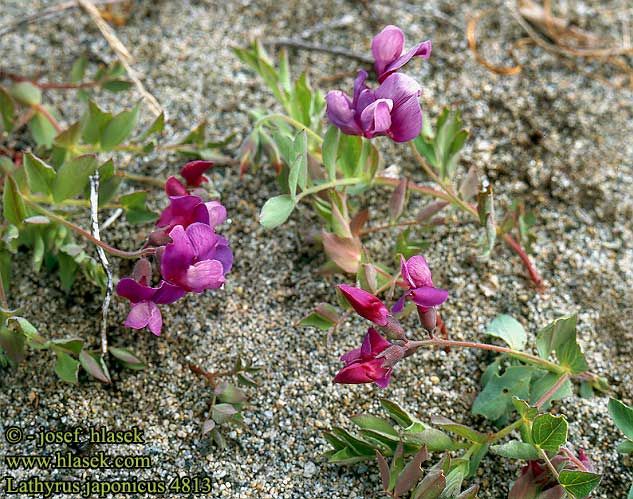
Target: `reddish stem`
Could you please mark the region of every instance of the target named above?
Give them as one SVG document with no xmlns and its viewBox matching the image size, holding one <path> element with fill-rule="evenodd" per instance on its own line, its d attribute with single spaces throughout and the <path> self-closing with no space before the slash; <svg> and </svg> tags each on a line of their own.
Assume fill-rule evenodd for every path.
<svg viewBox="0 0 633 499">
<path fill-rule="evenodd" d="M 52 125 L 56 130 L 59 134 L 63 131 L 62 127 L 49 112 L 45 107 L 40 104 L 33 104 L 32 107 L 37 110 L 37 112 L 41 113 Z"/>
<path fill-rule="evenodd" d="M 528 272 L 537 290 L 541 292 L 545 290 L 544 282 L 525 251 L 517 241 L 508 233 L 504 233 L 503 238 L 506 242 L 517 254 L 522 261 Z"/>
</svg>

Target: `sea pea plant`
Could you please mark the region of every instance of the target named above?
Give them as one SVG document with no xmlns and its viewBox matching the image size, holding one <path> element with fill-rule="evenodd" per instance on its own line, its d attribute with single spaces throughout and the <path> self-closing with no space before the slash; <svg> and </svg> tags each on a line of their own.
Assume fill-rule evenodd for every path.
<svg viewBox="0 0 633 499">
<path fill-rule="evenodd" d="M 354 311 L 372 323 L 360 347 L 341 356 L 344 366 L 334 378 L 334 382 L 347 384 L 374 383 L 383 388 L 389 385 L 393 372 L 422 348 L 474 348 L 493 352 L 497 355 L 481 377 L 482 388 L 473 403 L 472 413 L 484 417 L 497 427 L 497 431 L 484 433 L 444 417 L 434 417 L 428 425 L 387 399 L 380 401 L 390 420 L 370 415 L 359 415 L 351 418 L 360 430 L 357 435 L 337 426 L 325 435 L 333 449 L 327 454 L 330 462 L 345 464 L 377 457 L 385 493 L 392 497 L 429 498 L 475 497 L 478 488 L 476 484 L 463 491 L 464 483 L 474 478 L 482 458 L 489 452 L 506 458 L 527 461 L 521 475 L 513 484 L 508 497 L 514 499 L 586 498 L 600 482 L 600 477 L 582 449 L 575 451 L 568 441 L 568 426 L 565 416 L 547 413 L 552 402 L 572 395 L 572 381 L 579 382 L 581 394 L 589 397 L 594 390 L 607 391 L 606 381 L 588 371 L 588 365 L 576 338 L 576 315 L 561 317 L 539 331 L 536 338 L 537 355 L 527 352 L 528 335 L 519 322 L 507 315 L 498 316 L 488 327 L 488 334 L 505 342 L 507 346 L 450 339 L 438 336 L 438 308 L 448 297 L 448 291 L 435 287 L 429 267 L 424 257 L 417 255 L 401 261 L 401 282 L 405 291 L 390 309 L 375 295 L 359 287 L 339 285 L 338 290 Z M 417 310 L 423 334 L 407 333 L 398 317 Z M 432 451 L 446 453 L 439 463 L 423 472 L 421 465 Z"/>
<path fill-rule="evenodd" d="M 125 367 L 140 369 L 144 361 L 127 349 L 108 345 L 107 313 L 115 282 L 109 257 L 137 260 L 131 277 L 122 278 L 116 285 L 117 294 L 130 302 L 131 308 L 124 325 L 136 329 L 147 328 L 158 337 L 162 331 L 162 317 L 158 306 L 172 303 L 189 294 L 222 287 L 233 260 L 228 241 L 214 230 L 227 219 L 226 208 L 204 187 L 210 183 L 205 173 L 214 163 L 200 159 L 188 162 L 180 171 L 181 180 L 173 176 L 165 180 L 135 175 L 114 164 L 118 154 L 146 155 L 156 149 L 164 149 L 195 158 L 209 158 L 217 144 L 206 141 L 203 122 L 176 144 L 157 144 L 157 137 L 165 126 L 164 114 L 159 115 L 145 131 L 135 132 L 141 104 L 114 114 L 99 107 L 89 92 L 126 90 L 129 86 L 119 65 L 99 68 L 92 78 L 86 80 L 87 60 L 82 58 L 72 66 L 70 83 L 45 83 L 2 72 L 0 78 L 11 83 L 8 87 L 0 85 L 0 113 L 2 117 L 2 133 L 7 139 L 0 155 L 3 214 L 0 232 L 0 364 L 17 363 L 25 359 L 27 346 L 37 350 L 50 350 L 55 356 L 55 372 L 64 381 L 76 383 L 80 367 L 99 381 L 109 383 L 111 379 L 106 361 L 108 353 Z M 57 272 L 64 290 L 69 291 L 80 272 L 99 287 L 103 295 L 100 343 L 88 338 L 44 338 L 28 320 L 20 315 L 20 303 L 13 303 L 11 287 L 20 285 L 14 276 L 21 269 L 13 264 L 15 254 L 30 253 L 32 272 Z M 130 225 L 155 223 L 154 230 L 139 237 L 141 247 L 131 250 L 116 248 L 102 240 L 100 231 L 124 212 Z M 74 123 L 62 125 L 57 111 L 44 103 L 46 91 L 77 90 L 79 100 L 86 102 L 83 116 Z M 138 182 L 163 187 L 169 203 L 158 216 L 146 206 L 147 191 L 130 191 L 129 185 Z M 113 215 L 102 225 L 99 219 L 99 210 L 106 210 Z M 30 139 L 21 135 L 25 126 L 30 130 Z M 152 285 L 155 273 L 160 276 L 159 283 Z M 81 227 L 88 219 L 90 230 Z"/>
<path fill-rule="evenodd" d="M 491 185 L 481 184 L 476 169 L 461 173 L 459 166 L 459 154 L 468 136 L 458 112 L 444 110 L 433 128 L 428 120 L 423 120 L 419 100 L 421 89 L 419 82 L 398 71 L 413 58 L 430 58 L 431 42 L 423 42 L 404 52 L 404 35 L 398 27 L 388 26 L 372 40 L 372 51 L 375 61 L 373 73 L 378 82 L 376 88 L 368 85 L 369 72 L 360 70 L 354 83 L 352 96 L 336 89 L 325 96 L 319 91 L 311 89 L 306 72 L 292 83 L 287 53 L 282 48 L 276 68 L 260 43 L 255 41 L 249 49 L 234 48 L 237 57 L 261 76 L 283 108 L 283 113 L 252 112 L 254 123 L 252 131 L 242 145 L 240 155 L 243 174 L 251 164 L 259 165 L 266 156 L 275 167 L 282 193 L 268 200 L 262 208 L 260 219 L 264 227 L 273 228 L 283 224 L 300 203 L 308 201 L 325 224 L 319 235 L 328 259 L 325 270 L 356 274 L 379 274 L 393 282 L 394 267 L 374 260 L 363 243 L 362 236 L 390 229 L 402 230 L 396 241 L 396 252 L 410 256 L 430 244 L 419 236 L 438 224 L 451 223 L 454 210 L 461 210 L 484 227 L 482 238 L 482 257 L 489 257 L 497 237 L 501 237 L 520 257 L 535 285 L 540 288 L 544 284 L 526 252 L 535 237 L 531 231 L 535 221 L 519 202 L 514 203 L 503 218 L 497 221 Z M 434 185 L 419 185 L 409 181 L 405 175 L 383 169 L 379 146 L 381 137 L 387 137 L 397 143 L 408 143 L 412 154 Z M 389 223 L 366 227 L 371 215 L 359 194 L 378 186 L 392 188 Z M 435 199 L 409 219 L 403 219 L 411 192 Z M 323 114 L 324 108 L 330 125 L 323 131 Z M 437 216 L 448 209 L 452 212 L 448 217 Z M 520 243 L 512 235 L 513 230 L 518 233 Z"/>
<path fill-rule="evenodd" d="M 410 234 L 416 226 L 424 231 L 445 220 L 436 216 L 447 208 L 462 210 L 483 226 L 483 256 L 488 258 L 499 235 L 520 257 L 536 287 L 544 285 L 526 253 L 534 239 L 531 229 L 536 220 L 516 201 L 498 223 L 491 187 L 472 170 L 460 176 L 459 154 L 468 136 L 457 111 L 443 111 L 433 128 L 421 115 L 419 83 L 398 71 L 414 57 L 429 58 L 431 42 L 422 42 L 406 52 L 404 36 L 399 28 L 389 25 L 371 41 L 377 87 L 367 86 L 368 72 L 360 70 L 351 95 L 336 90 L 324 96 L 310 87 L 305 73 L 292 84 L 287 55 L 282 49 L 277 69 L 258 41 L 248 49 L 234 49 L 239 58 L 262 77 L 285 111 L 278 114 L 253 113 L 255 124 L 241 151 L 242 174 L 266 156 L 275 167 L 283 193 L 265 202 L 260 222 L 271 229 L 285 222 L 300 202 L 308 199 L 325 223 L 320 237 L 329 260 L 325 269 L 355 275 L 355 285 L 338 285 L 340 301 L 372 323 L 359 347 L 340 357 L 344 365 L 333 380 L 345 384 L 375 383 L 384 389 L 405 360 L 423 348 L 476 348 L 497 354 L 481 378 L 482 389 L 473 403 L 472 414 L 483 416 L 497 428 L 486 433 L 440 416 L 425 423 L 387 398 L 380 401 L 389 419 L 366 414 L 352 417 L 357 433 L 336 426 L 324 434 L 333 449 L 326 454 L 332 463 L 346 464 L 377 458 L 385 495 L 394 498 L 429 499 L 474 498 L 479 486 L 473 482 L 483 456 L 489 453 L 527 462 L 508 493 L 511 499 L 587 498 L 598 485 L 601 478 L 582 449 L 575 450 L 569 442 L 567 418 L 549 412 L 552 402 L 570 396 L 577 381 L 582 396 L 609 389 L 604 379 L 588 371 L 586 359 L 576 340 L 576 315 L 561 317 L 539 331 L 536 337 L 537 355 L 527 351 L 528 334 L 516 319 L 502 314 L 489 325 L 488 334 L 505 342 L 508 346 L 450 339 L 437 308 L 448 299 L 448 291 L 435 287 L 427 261 L 418 253 L 429 245 Z M 435 186 L 413 184 L 405 177 L 394 177 L 382 168 L 376 137 L 387 136 L 396 143 L 409 142 L 412 154 Z M 394 187 L 389 204 L 391 223 L 365 228 L 370 216 L 357 196 L 373 186 Z M 374 261 L 360 236 L 391 228 L 403 228 L 393 248 L 399 269 Z M 344 316 L 333 305 L 322 303 L 300 323 L 326 330 L 341 326 Z M 436 198 L 411 220 L 401 221 L 411 191 Z M 405 331 L 401 318 L 416 309 L 424 334 Z M 379 296 L 384 295 L 389 301 L 397 288 L 404 291 L 390 309 Z M 444 455 L 436 464 L 422 468 L 433 451 Z M 322 134 L 323 109 L 331 126 Z"/>
</svg>

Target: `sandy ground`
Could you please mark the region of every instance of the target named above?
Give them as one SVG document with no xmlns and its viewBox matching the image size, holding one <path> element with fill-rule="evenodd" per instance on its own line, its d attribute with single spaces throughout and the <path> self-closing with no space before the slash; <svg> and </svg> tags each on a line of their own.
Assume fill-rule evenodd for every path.
<svg viewBox="0 0 633 499">
<path fill-rule="evenodd" d="M 525 71 L 514 77 L 495 76 L 478 65 L 466 49 L 464 23 L 476 10 L 501 4 L 481 0 L 466 6 L 434 0 L 417 7 L 400 1 L 373 8 L 378 21 L 373 21 L 359 3 L 340 1 L 311 2 L 233 1 L 141 2 L 127 25 L 116 30 L 138 59 L 137 67 L 169 116 L 167 140 L 207 115 L 213 138 L 248 131 L 247 109 L 274 103 L 262 84 L 234 58 L 228 47 L 252 37 L 296 36 L 320 23 L 352 15 L 355 21 L 344 28 L 315 33 L 311 40 L 366 53 L 376 26 L 395 22 L 405 28 L 410 41 L 431 38 L 435 47 L 431 61 L 411 63 L 406 71 L 422 80 L 424 109 L 434 117 L 444 105 L 459 105 L 472 136 L 462 164 L 479 166 L 495 185 L 500 209 L 519 197 L 538 213 L 535 262 L 549 285 L 546 293 L 537 294 L 528 286 L 516 257 L 501 244 L 490 263 L 476 260 L 479 229 L 469 224 L 443 228 L 429 235 L 433 244 L 427 253 L 437 284 L 452 291 L 442 313 L 454 338 L 483 338 L 484 327 L 497 313 L 511 313 L 532 332 L 561 314 L 579 312 L 579 338 L 593 371 L 607 377 L 618 397 L 631 404 L 632 375 L 633 193 L 632 93 L 615 90 L 534 47 L 517 53 Z M 256 223 L 260 205 L 277 190 L 270 171 L 238 179 L 235 170 L 217 169 L 212 179 L 228 208 L 232 222 L 225 230 L 237 257 L 226 290 L 185 299 L 184 305 L 168 309 L 163 338 L 119 327 L 128 306 L 117 300 L 112 312 L 111 343 L 131 347 L 149 362 L 142 372 L 116 371 L 112 387 L 85 380 L 78 386 L 61 385 L 52 371 L 52 358 L 36 352 L 16 370 L 0 373 L 0 425 L 24 427 L 26 431 L 95 425 L 118 429 L 140 426 L 147 444 L 117 447 L 114 452 L 152 455 L 153 469 L 127 472 L 104 470 L 92 473 L 6 471 L 0 462 L 0 476 L 112 480 L 162 478 L 203 473 L 213 475 L 213 497 L 302 498 L 361 498 L 381 496 L 374 463 L 342 467 L 328 465 L 320 455 L 327 449 L 320 432 L 334 424 L 351 426 L 346 417 L 364 410 L 378 414 L 377 397 L 389 396 L 427 420 L 438 413 L 489 430 L 487 423 L 468 414 L 487 355 L 470 352 L 423 352 L 398 369 L 391 386 L 385 392 L 370 386 L 335 387 L 330 381 L 339 366 L 338 355 L 359 343 L 365 324 L 351 320 L 327 344 L 319 332 L 292 327 L 315 303 L 334 299 L 333 285 L 342 278 L 323 278 L 314 272 L 323 259 L 320 250 L 304 242 L 304 228 L 315 221 L 308 209 L 299 210 L 282 229 L 269 233 Z M 1 38 L 2 66 L 14 72 L 50 74 L 53 80 L 65 79 L 73 60 L 83 52 L 111 61 L 112 53 L 86 16 L 75 13 L 35 25 Z M 55 276 L 29 273 L 28 259 L 21 255 L 10 298 L 49 337 L 76 335 L 96 340 L 99 300 L 88 283 L 80 281 L 69 296 L 62 292 Z M 224 368 L 239 353 L 266 366 L 246 414 L 246 427 L 228 433 L 228 449 L 220 452 L 199 434 L 209 399 L 208 388 L 185 367 L 190 360 L 210 370 Z M 586 400 L 574 397 L 556 407 L 569 418 L 571 443 L 586 450 L 605 477 L 594 498 L 623 498 L 633 478 L 630 462 L 615 453 L 614 442 L 621 438 L 608 417 L 605 397 Z M 476 480 L 483 487 L 479 497 L 504 498 L 520 466 L 487 455 Z M 496 22 L 486 23 L 487 53 L 498 63 L 508 63 L 505 41 L 523 36 L 501 8 Z M 307 67 L 313 79 L 356 67 L 354 62 L 330 56 L 301 53 L 292 58 L 298 70 Z M 182 159 L 164 154 L 133 161 L 128 167 L 147 174 L 166 175 L 175 172 Z M 618 28 L 600 2 L 575 4 L 590 29 Z M 103 235 L 123 247 L 136 247 L 144 236 L 121 220 Z M 1 0 L 0 24 L 38 8 L 42 3 Z M 418 181 L 424 180 L 405 150 L 390 148 L 388 159 Z M 38 453 L 32 441 L 10 447 L 0 438 L 0 455 Z M 368 244 L 376 254 L 389 254 L 389 239 L 377 238 Z M 372 206 L 385 205 L 389 193 L 378 190 L 371 197 Z M 65 107 L 64 123 L 70 123 L 81 109 Z M 483 290 L 495 275 L 499 286 L 490 297 Z M 104 107 L 120 105 L 107 95 L 99 96 Z M 411 198 L 416 210 L 425 202 Z M 597 69 L 579 61 L 582 70 Z M 338 84 L 348 89 L 351 79 Z"/>
</svg>

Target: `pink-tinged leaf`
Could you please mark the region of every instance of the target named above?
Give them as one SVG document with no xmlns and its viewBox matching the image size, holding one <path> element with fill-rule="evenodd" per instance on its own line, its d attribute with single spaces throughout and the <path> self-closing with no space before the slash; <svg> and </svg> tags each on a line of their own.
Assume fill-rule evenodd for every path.
<svg viewBox="0 0 633 499">
<path fill-rule="evenodd" d="M 406 202 L 408 186 L 408 181 L 406 177 L 403 177 L 400 181 L 396 188 L 394 190 L 390 199 L 389 206 L 391 219 L 395 221 L 400 217 L 404 210 Z"/>
<path fill-rule="evenodd" d="M 374 294 L 378 288 L 377 276 L 376 267 L 372 264 L 362 264 L 359 273 L 358 278 L 362 287 L 369 290 Z"/>
<path fill-rule="evenodd" d="M 412 495 L 412 499 L 437 499 L 444 490 L 446 486 L 446 477 L 441 469 L 430 471 L 419 484 Z"/>
<path fill-rule="evenodd" d="M 381 479 L 384 491 L 388 491 L 390 480 L 390 475 L 389 466 L 386 460 L 378 450 L 375 450 L 379 468 L 380 474 Z"/>
<path fill-rule="evenodd" d="M 411 462 L 409 462 L 400 475 L 397 480 L 394 489 L 394 495 L 399 496 L 412 489 L 418 482 L 422 475 L 421 463 L 428 459 L 428 452 L 426 446 L 416 453 Z"/>
<path fill-rule="evenodd" d="M 416 217 L 416 220 L 420 222 L 424 222 L 428 220 L 447 206 L 449 203 L 445 201 L 436 201 L 430 203 L 421 210 Z"/>
<path fill-rule="evenodd" d="M 358 236 L 363 228 L 367 223 L 369 219 L 369 211 L 366 209 L 364 209 L 359 212 L 351 219 L 350 223 L 350 227 L 351 231 L 354 236 Z"/>
<path fill-rule="evenodd" d="M 475 499 L 478 491 L 479 490 L 479 486 L 478 485 L 474 485 L 469 488 L 461 493 L 456 499 Z"/>
<path fill-rule="evenodd" d="M 93 377 L 102 382 L 107 384 L 111 383 L 111 379 L 107 369 L 102 360 L 88 353 L 84 350 L 82 350 L 79 355 L 79 360 L 83 368 Z"/>
<path fill-rule="evenodd" d="M 354 274 L 358 271 L 361 259 L 362 245 L 358 238 L 343 238 L 334 234 L 322 230 L 322 238 L 324 249 L 327 255 L 339 268 L 345 272 Z"/>
<path fill-rule="evenodd" d="M 353 237 L 348 218 L 347 213 L 343 214 L 340 210 L 337 203 L 333 201 L 331 204 L 332 208 L 332 225 L 335 233 L 340 236 L 344 238 L 351 238 Z"/>
<path fill-rule="evenodd" d="M 475 197 L 477 195 L 479 188 L 479 179 L 478 170 L 476 166 L 472 166 L 469 170 L 460 187 L 459 192 L 463 200 L 468 200 Z"/>
<path fill-rule="evenodd" d="M 213 419 L 209 419 L 205 421 L 204 420 L 202 432 L 203 434 L 204 435 L 208 433 L 214 429 L 216 425 L 215 421 Z"/>
</svg>

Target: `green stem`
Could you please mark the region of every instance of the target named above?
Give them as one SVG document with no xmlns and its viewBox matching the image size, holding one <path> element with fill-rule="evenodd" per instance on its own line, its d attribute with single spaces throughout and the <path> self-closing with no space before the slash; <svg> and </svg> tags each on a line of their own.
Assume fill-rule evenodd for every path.
<svg viewBox="0 0 633 499">
<path fill-rule="evenodd" d="M 516 429 L 517 429 L 524 423 L 523 419 L 519 419 L 513 423 L 503 428 L 497 432 L 490 436 L 490 441 L 493 442 L 502 439 Z"/>
<path fill-rule="evenodd" d="M 48 196 L 34 195 L 30 194 L 32 195 L 28 195 L 28 199 L 36 203 L 40 203 L 50 205 L 57 205 L 75 207 L 89 207 L 90 205 L 89 200 L 79 199 L 68 199 L 57 203 Z M 124 207 L 119 204 L 108 204 L 101 206 L 101 208 L 110 209 L 116 209 Z M 26 197 L 24 194 L 22 198 Z"/>
<path fill-rule="evenodd" d="M 146 248 L 131 252 L 126 251 L 115 248 L 100 240 L 94 237 L 92 234 L 62 217 L 44 208 L 27 197 L 23 197 L 24 202 L 36 211 L 50 219 L 72 230 L 78 234 L 92 242 L 94 244 L 101 247 L 110 254 L 118 257 L 132 259 L 150 255 L 155 253 L 155 248 Z"/>
<path fill-rule="evenodd" d="M 547 465 L 550 470 L 552 474 L 556 479 L 558 482 L 559 480 L 559 474 L 558 472 L 550 460 L 545 450 L 541 449 L 539 449 L 540 452 L 543 459 Z"/>
<path fill-rule="evenodd" d="M 531 354 L 495 345 L 464 341 L 456 341 L 434 337 L 430 339 L 419 341 L 409 341 L 406 345 L 410 348 L 417 348 L 432 345 L 471 348 L 493 351 L 505 354 L 509 356 L 523 361 L 529 364 L 536 365 L 545 369 L 550 372 L 558 374 L 567 374 L 567 370 L 563 367 L 550 361 Z"/>
<path fill-rule="evenodd" d="M 142 175 L 138 175 L 125 172 L 116 174 L 130 181 L 147 184 L 161 188 L 161 189 L 165 187 L 165 181 L 159 178 L 151 177 Z"/>
<path fill-rule="evenodd" d="M 307 189 L 303 191 L 297 195 L 296 200 L 298 202 L 304 197 L 325 190 L 339 186 L 354 185 L 361 183 L 365 181 L 365 179 L 357 177 L 350 178 L 344 178 L 338 179 L 328 182 L 316 185 Z"/>
<path fill-rule="evenodd" d="M 300 130 L 304 130 L 307 134 L 314 138 L 319 144 L 323 143 L 323 138 L 311 129 L 305 125 L 294 119 L 286 115 L 282 114 L 272 114 L 263 117 L 259 119 L 254 123 L 253 127 L 255 128 L 264 122 L 269 121 L 275 119 L 279 119 L 285 121 Z"/>
</svg>

